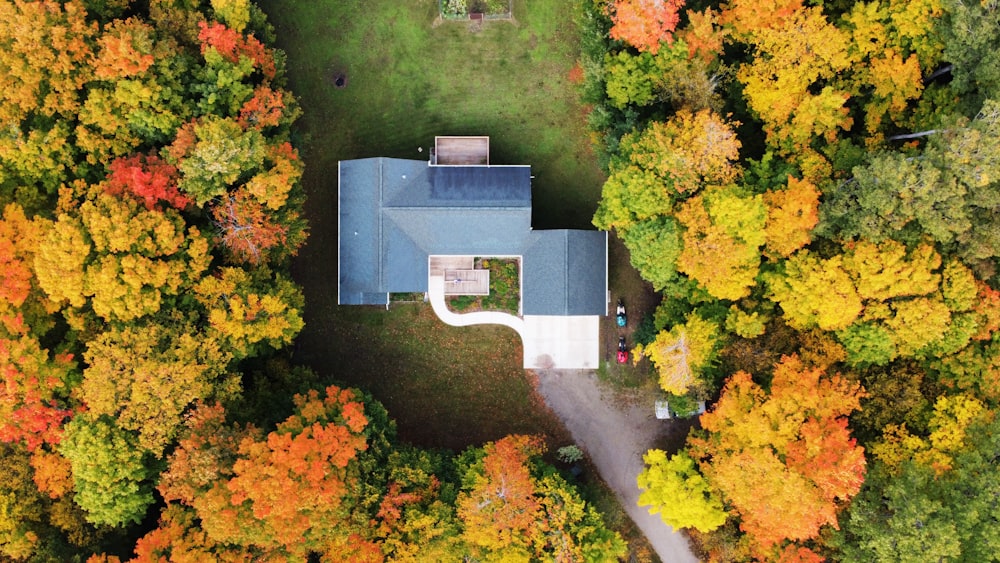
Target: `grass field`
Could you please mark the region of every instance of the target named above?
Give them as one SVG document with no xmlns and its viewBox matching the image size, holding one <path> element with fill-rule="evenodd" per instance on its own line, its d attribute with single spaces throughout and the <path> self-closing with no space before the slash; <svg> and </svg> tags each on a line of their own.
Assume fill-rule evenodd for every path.
<svg viewBox="0 0 1000 563">
<path fill-rule="evenodd" d="M 290 87 L 298 95 L 304 111 L 297 133 L 307 168 L 304 180 L 311 237 L 292 268 L 307 295 L 306 327 L 297 341 L 295 358 L 324 375 L 370 390 L 399 422 L 401 437 L 422 446 L 459 449 L 514 432 L 545 433 L 553 446 L 569 443 L 562 426 L 537 399 L 521 364 L 521 345 L 514 332 L 501 328 L 452 329 L 437 321 L 428 307 L 417 305 L 394 305 L 392 310 L 336 307 L 337 161 L 380 155 L 424 160 L 435 135 L 490 135 L 493 164 L 532 164 L 534 227 L 589 227 L 603 179 L 591 153 L 582 110 L 568 77 L 579 52 L 573 13 L 564 0 L 515 0 L 513 22 L 487 22 L 478 31 L 466 22 L 438 22 L 435 0 L 330 0 L 313 2 L 260 2 L 277 29 L 278 45 L 288 54 Z M 336 76 L 345 76 L 346 87 L 335 87 Z"/>
</svg>

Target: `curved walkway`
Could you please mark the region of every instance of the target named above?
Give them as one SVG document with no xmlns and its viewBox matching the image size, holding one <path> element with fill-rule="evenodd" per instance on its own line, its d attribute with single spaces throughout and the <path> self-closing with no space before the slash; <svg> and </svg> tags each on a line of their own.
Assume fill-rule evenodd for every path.
<svg viewBox="0 0 1000 563">
<path fill-rule="evenodd" d="M 445 278 L 441 275 L 430 275 L 428 287 L 428 296 L 433 310 L 442 321 L 451 326 L 467 326 L 483 324 L 493 324 L 506 326 L 516 331 L 521 338 L 524 352 L 523 365 L 525 369 L 547 368 L 552 369 L 596 369 L 599 363 L 600 345 L 600 316 L 547 316 L 525 315 L 522 319 L 511 314 L 496 312 L 479 312 L 459 314 L 448 309 L 445 300 Z"/>
<path fill-rule="evenodd" d="M 434 311 L 439 318 L 448 325 L 462 327 L 483 324 L 496 324 L 506 326 L 516 331 L 524 339 L 524 321 L 520 318 L 507 313 L 495 312 L 478 312 L 462 314 L 455 313 L 448 309 L 445 300 L 445 280 L 443 276 L 430 276 L 429 281 L 428 293 L 430 302 Z"/>
</svg>

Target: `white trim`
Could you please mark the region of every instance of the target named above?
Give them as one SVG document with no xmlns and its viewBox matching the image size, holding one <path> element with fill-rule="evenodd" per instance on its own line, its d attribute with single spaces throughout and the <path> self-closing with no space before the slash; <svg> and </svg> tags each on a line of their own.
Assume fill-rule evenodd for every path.
<svg viewBox="0 0 1000 563">
<path fill-rule="evenodd" d="M 609 284 L 609 259 L 608 236 L 608 231 L 605 231 L 605 280 L 605 290 L 607 295 L 606 304 L 605 316 L 609 316 L 611 298 Z"/>
</svg>

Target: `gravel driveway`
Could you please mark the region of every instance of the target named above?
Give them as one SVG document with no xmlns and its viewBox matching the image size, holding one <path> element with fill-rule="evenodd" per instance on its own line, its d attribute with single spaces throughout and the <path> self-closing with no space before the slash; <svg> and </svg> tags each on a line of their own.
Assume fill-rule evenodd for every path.
<svg viewBox="0 0 1000 563">
<path fill-rule="evenodd" d="M 643 532 L 663 563 L 692 563 L 698 561 L 692 552 L 685 536 L 675 531 L 656 515 L 649 515 L 647 508 L 637 506 L 639 491 L 636 485 L 636 477 L 643 468 L 642 456 L 650 447 L 661 447 L 670 430 L 671 422 L 655 419 L 653 412 L 652 398 L 627 401 L 614 397 L 612 390 L 600 382 L 593 371 L 536 370 L 538 377 L 538 390 L 550 407 L 562 420 L 578 445 L 585 450 L 605 481 L 617 494 L 627 512 Z"/>
</svg>

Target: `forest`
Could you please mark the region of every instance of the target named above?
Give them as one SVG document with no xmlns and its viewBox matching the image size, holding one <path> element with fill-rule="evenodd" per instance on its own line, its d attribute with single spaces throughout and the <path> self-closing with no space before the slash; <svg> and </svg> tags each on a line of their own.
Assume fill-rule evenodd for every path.
<svg viewBox="0 0 1000 563">
<path fill-rule="evenodd" d="M 648 451 L 639 481 L 643 503 L 674 527 L 687 529 L 707 561 L 996 561 L 1000 552 L 1000 419 L 1000 296 L 996 257 L 1000 256 L 1000 58 L 1000 4 L 992 0 L 731 0 L 727 2 L 590 0 L 582 24 L 588 119 L 608 177 L 593 224 L 615 232 L 630 250 L 632 263 L 663 297 L 640 351 L 654 364 L 661 388 L 673 400 L 707 399 L 712 405 L 679 452 Z"/>
<path fill-rule="evenodd" d="M 517 560 L 614 561 L 626 551 L 625 541 L 556 469 L 541 459 L 547 445 L 537 436 L 510 435 L 455 454 L 403 444 L 385 408 L 368 393 L 336 384 L 289 360 L 291 345 L 304 326 L 304 293 L 290 276 L 290 263 L 308 236 L 303 205 L 301 142 L 293 124 L 303 111 L 287 84 L 287 56 L 274 47 L 275 33 L 261 9 L 247 0 L 3 0 L 0 4 L 0 209 L 0 543 L 0 559 L 20 561 L 336 561 Z"/>
<path fill-rule="evenodd" d="M 1000 58 L 1000 4 L 993 0 L 732 0 L 723 3 L 674 0 L 580 0 L 581 96 L 600 163 L 608 175 L 593 223 L 624 240 L 634 266 L 663 298 L 642 347 L 671 401 L 707 400 L 710 406 L 680 452 L 650 450 L 638 482 L 643 504 L 689 535 L 706 561 L 992 561 L 1000 551 L 1000 333 L 1000 194 Z M 18 561 L 617 561 L 628 553 L 625 542 L 546 455 L 540 437 L 512 434 L 458 452 L 420 448 L 401 440 L 387 410 L 370 393 L 338 384 L 289 359 L 307 307 L 290 265 L 307 238 L 299 102 L 288 86 L 288 61 L 264 12 L 249 0 L 0 0 L 0 470 L 0 558 Z"/>
</svg>

